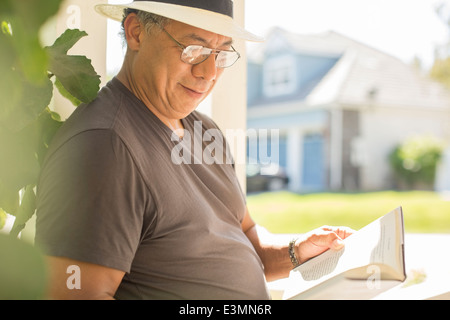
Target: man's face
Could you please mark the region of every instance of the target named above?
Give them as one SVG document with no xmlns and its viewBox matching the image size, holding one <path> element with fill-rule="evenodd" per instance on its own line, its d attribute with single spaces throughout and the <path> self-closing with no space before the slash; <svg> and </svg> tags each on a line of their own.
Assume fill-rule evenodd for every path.
<svg viewBox="0 0 450 320">
<path fill-rule="evenodd" d="M 152 111 L 171 119 L 180 119 L 185 117 L 195 109 L 200 102 L 204 100 L 213 88 L 223 71 L 215 66 L 215 55 L 210 55 L 206 61 L 196 65 L 190 65 L 180 60 L 182 49 L 164 32 L 157 25 L 148 35 L 145 31 L 140 34 L 141 45 L 134 61 L 133 68 L 134 81 L 133 85 L 139 98 L 144 101 Z M 175 39 L 184 46 L 193 45 L 201 45 L 209 48 L 221 50 L 230 50 L 231 44 L 231 38 L 223 36 L 178 22 L 174 21 L 165 26 L 165 30 Z"/>
</svg>

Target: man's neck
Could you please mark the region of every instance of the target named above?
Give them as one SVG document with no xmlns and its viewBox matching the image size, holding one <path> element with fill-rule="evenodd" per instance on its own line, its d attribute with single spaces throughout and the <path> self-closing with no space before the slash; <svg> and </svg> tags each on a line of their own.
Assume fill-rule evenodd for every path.
<svg viewBox="0 0 450 320">
<path fill-rule="evenodd" d="M 183 137 L 184 133 L 184 127 L 181 119 L 170 119 L 166 117 L 160 113 L 148 103 L 139 98 L 139 96 L 134 89 L 131 78 L 128 74 L 126 64 L 125 66 L 125 62 L 122 68 L 116 76 L 117 79 L 134 94 L 137 98 L 141 100 L 154 115 L 159 118 L 162 123 L 163 123 L 175 133 L 180 137 Z"/>
</svg>

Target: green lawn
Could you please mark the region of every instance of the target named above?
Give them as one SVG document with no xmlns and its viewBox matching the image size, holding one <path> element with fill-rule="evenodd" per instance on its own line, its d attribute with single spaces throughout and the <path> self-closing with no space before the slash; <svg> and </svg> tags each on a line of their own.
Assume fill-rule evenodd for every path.
<svg viewBox="0 0 450 320">
<path fill-rule="evenodd" d="M 362 227 L 398 206 L 402 206 L 405 220 L 405 232 L 418 233 L 450 233 L 450 201 L 445 201 L 439 194 L 432 192 L 415 191 L 407 192 L 385 191 L 381 192 L 349 194 L 333 193 L 308 194 L 304 195 L 287 192 L 263 193 L 248 196 L 247 202 L 250 213 L 256 222 L 274 233 L 303 233 L 324 225 L 341 225 L 350 227 L 356 230 Z"/>
</svg>

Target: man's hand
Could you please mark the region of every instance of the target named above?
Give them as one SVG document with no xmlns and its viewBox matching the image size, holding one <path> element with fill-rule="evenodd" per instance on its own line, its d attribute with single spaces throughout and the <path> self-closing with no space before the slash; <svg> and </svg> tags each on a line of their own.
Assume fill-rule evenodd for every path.
<svg viewBox="0 0 450 320">
<path fill-rule="evenodd" d="M 346 238 L 356 231 L 346 227 L 336 227 L 324 226 L 314 230 L 306 234 L 304 238 L 297 240 L 296 245 L 296 254 L 298 259 L 301 264 L 312 258 L 324 252 L 329 249 L 336 250 L 343 248 L 344 244 L 342 240 Z"/>
</svg>

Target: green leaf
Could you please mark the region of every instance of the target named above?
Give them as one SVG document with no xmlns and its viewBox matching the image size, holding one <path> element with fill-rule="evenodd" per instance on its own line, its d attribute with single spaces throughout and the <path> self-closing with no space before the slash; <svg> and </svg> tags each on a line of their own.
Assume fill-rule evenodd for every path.
<svg viewBox="0 0 450 320">
<path fill-rule="evenodd" d="M 17 237 L 20 232 L 25 226 L 25 225 L 35 212 L 36 208 L 36 196 L 34 192 L 34 185 L 28 185 L 25 189 L 23 197 L 12 228 L 10 232 L 10 236 Z"/>
<path fill-rule="evenodd" d="M 50 113 L 52 119 L 58 122 L 62 122 L 61 117 L 58 113 L 50 110 L 47 111 Z"/>
<path fill-rule="evenodd" d="M 8 35 L 12 36 L 12 32 L 10 24 L 6 21 L 1 21 L 1 29 L 4 34 L 8 34 Z"/>
<path fill-rule="evenodd" d="M 53 95 L 53 86 L 51 81 L 48 79 L 41 85 L 35 85 L 27 83 L 24 86 L 26 94 L 22 98 L 20 102 L 20 107 L 16 111 L 16 120 L 21 119 L 18 123 L 24 126 L 33 121 L 43 112 L 50 103 Z"/>
<path fill-rule="evenodd" d="M 49 47 L 47 47 L 49 51 L 61 55 L 66 55 L 71 48 L 82 38 L 88 35 L 85 31 L 81 31 L 77 29 L 68 29 L 57 39 L 56 39 L 53 45 Z"/>
<path fill-rule="evenodd" d="M 0 157 L 0 208 L 13 215 L 16 215 L 19 205 L 18 195 L 19 191 L 28 185 L 36 185 L 41 166 L 47 152 L 50 143 L 54 135 L 63 123 L 59 120 L 55 120 L 59 115 L 46 108 L 36 120 L 22 130 L 17 132 L 13 132 L 3 127 L 0 127 L 0 150 L 2 150 Z"/>
<path fill-rule="evenodd" d="M 22 96 L 23 90 L 23 84 L 20 73 L 13 67 L 16 59 L 16 53 L 13 47 L 12 38 L 10 35 L 2 33 L 1 31 L 0 36 L 0 97 L 2 97 L 0 100 L 0 121 L 6 117 L 15 107 L 19 102 Z"/>
<path fill-rule="evenodd" d="M 0 209 L 0 230 L 4 228 L 6 222 L 7 216 L 6 212 L 1 208 Z"/>
<path fill-rule="evenodd" d="M 45 80 L 47 69 L 47 54 L 40 44 L 39 33 L 40 28 L 47 20 L 58 12 L 62 0 L 47 0 L 43 1 L 33 0 L 2 0 L 0 7 L 0 18 L 2 35 L 8 35 L 10 39 L 9 45 L 6 50 L 14 49 L 15 61 L 13 65 L 9 63 L 9 67 L 18 68 L 25 78 L 35 84 L 42 85 Z M 2 51 L 6 49 L 3 45 Z"/>
<path fill-rule="evenodd" d="M 12 231 L 12 235 L 17 235 L 35 211 L 35 195 L 33 189 L 37 182 L 41 166 L 51 140 L 62 123 L 59 115 L 48 108 L 53 94 L 53 84 L 49 77 L 48 70 L 55 75 L 55 85 L 64 95 L 77 104 L 90 101 L 95 98 L 99 89 L 100 79 L 91 64 L 90 60 L 83 56 L 70 56 L 66 53 L 87 33 L 77 30 L 68 30 L 59 37 L 51 47 L 42 48 L 39 39 L 39 31 L 44 22 L 56 14 L 63 0 L 0 0 L 0 151 L 0 226 L 4 225 L 3 218 L 6 212 L 16 216 L 16 221 Z M 20 192 L 24 193 L 20 202 Z"/>
<path fill-rule="evenodd" d="M 67 52 L 78 40 L 87 35 L 86 32 L 75 29 L 72 30 L 68 29 L 58 38 L 52 46 L 46 48 L 49 55 L 49 71 L 53 73 L 70 95 L 83 102 L 91 102 L 97 95 L 100 84 L 100 78 L 95 71 L 90 62 L 92 61 L 83 56 L 73 56 L 67 55 Z"/>
<path fill-rule="evenodd" d="M 27 80 L 36 84 L 42 84 L 45 80 L 47 73 L 48 58 L 46 52 L 40 43 L 38 29 L 28 30 L 25 21 L 17 16 L 12 16 L 7 20 L 10 25 L 12 34 L 10 37 L 10 46 L 15 52 L 15 61 L 12 67 L 18 69 L 24 76 Z"/>
<path fill-rule="evenodd" d="M 53 137 L 62 124 L 63 123 L 60 119 L 59 114 L 52 112 L 48 107 L 40 116 L 34 124 L 35 128 L 33 129 L 40 138 L 41 140 L 37 143 L 36 156 L 41 166 L 44 159 L 51 141 Z"/>
<path fill-rule="evenodd" d="M 0 97 L 0 125 L 8 127 L 11 130 L 18 131 L 36 118 L 48 105 L 51 101 L 53 86 L 47 75 L 47 52 L 41 48 L 37 39 L 31 39 L 29 35 L 20 27 L 14 29 L 13 25 L 13 36 L 8 33 L 0 32 Z M 20 25 L 16 18 L 15 26 Z"/>
<path fill-rule="evenodd" d="M 0 180 L 4 187 L 12 191 L 17 191 L 30 184 L 36 184 L 40 168 L 36 152 L 41 142 L 41 138 L 34 125 L 30 125 L 18 132 L 12 132 L 4 128 L 0 128 L 0 150 L 2 150 L 0 157 Z"/>
<path fill-rule="evenodd" d="M 0 1 L 0 12 L 2 16 L 5 15 L 10 15 L 13 10 L 12 7 L 13 1 L 11 0 L 2 0 L 4 1 Z"/>
<path fill-rule="evenodd" d="M 55 15 L 58 11 L 61 4 L 64 0 L 47 0 L 43 1 L 33 0 L 0 0 L 4 3 L 0 7 L 6 9 L 6 15 L 13 13 L 23 21 L 28 31 L 38 31 L 41 26 L 51 17 Z"/>
<path fill-rule="evenodd" d="M 13 71 L 10 78 L 13 83 L 21 89 L 20 98 L 15 98 L 10 100 L 6 98 L 3 102 L 0 102 L 0 125 L 16 132 L 21 130 L 35 120 L 45 109 L 50 103 L 53 93 L 53 83 L 47 78 L 42 85 L 33 84 L 24 80 L 18 81 Z M 0 92 L 4 92 L 0 88 Z"/>
<path fill-rule="evenodd" d="M 61 95 L 67 99 L 75 106 L 79 106 L 82 102 L 67 91 L 59 80 L 57 77 L 54 84 L 55 84 L 56 89 L 57 88 Z"/>
<path fill-rule="evenodd" d="M 0 208 L 6 212 L 10 214 L 15 216 L 19 207 L 19 190 L 21 189 L 7 188 L 2 181 L 0 181 Z"/>
</svg>

